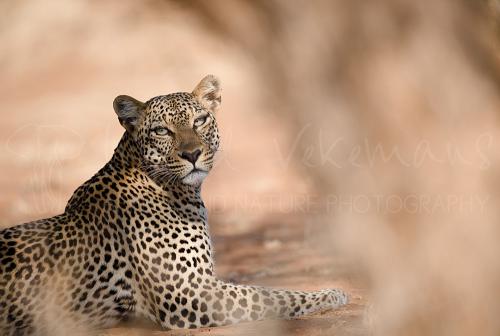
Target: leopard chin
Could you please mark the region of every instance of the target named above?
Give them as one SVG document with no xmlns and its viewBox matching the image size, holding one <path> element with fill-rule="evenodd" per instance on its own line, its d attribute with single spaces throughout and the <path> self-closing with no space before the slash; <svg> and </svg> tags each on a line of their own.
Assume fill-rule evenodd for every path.
<svg viewBox="0 0 500 336">
<path fill-rule="evenodd" d="M 182 183 L 192 186 L 199 187 L 208 174 L 208 172 L 196 169 L 187 174 L 182 180 Z"/>
</svg>

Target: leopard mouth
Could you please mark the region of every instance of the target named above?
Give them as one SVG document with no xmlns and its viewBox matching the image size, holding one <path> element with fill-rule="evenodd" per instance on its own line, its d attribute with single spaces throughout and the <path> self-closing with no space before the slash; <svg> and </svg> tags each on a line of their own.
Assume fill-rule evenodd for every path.
<svg viewBox="0 0 500 336">
<path fill-rule="evenodd" d="M 193 168 L 191 171 L 182 178 L 182 182 L 185 184 L 193 186 L 200 186 L 201 184 L 208 174 L 208 172 L 204 170 L 197 168 Z"/>
</svg>

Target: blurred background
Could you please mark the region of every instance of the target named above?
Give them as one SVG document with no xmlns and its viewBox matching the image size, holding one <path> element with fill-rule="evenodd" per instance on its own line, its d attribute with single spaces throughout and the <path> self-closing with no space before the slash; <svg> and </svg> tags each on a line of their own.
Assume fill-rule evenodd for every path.
<svg viewBox="0 0 500 336">
<path fill-rule="evenodd" d="M 223 145 L 217 164 L 204 185 L 203 192 L 214 236 L 218 276 L 237 282 L 311 290 L 326 287 L 342 287 L 351 294 L 351 304 L 342 309 L 284 323 L 264 322 L 199 332 L 205 334 L 349 335 L 498 335 L 500 331 L 500 224 L 499 220 L 500 160 L 500 65 L 499 61 L 500 7 L 499 0 L 385 1 L 290 0 L 138 1 L 0 1 L 0 101 L 2 120 L 0 124 L 0 228 L 61 213 L 72 192 L 108 161 L 123 132 L 112 109 L 112 100 L 123 93 L 144 101 L 156 95 L 192 90 L 201 78 L 210 72 L 221 78 L 224 102 L 218 116 Z M 134 325 L 107 331 L 108 335 L 168 334 Z"/>
</svg>

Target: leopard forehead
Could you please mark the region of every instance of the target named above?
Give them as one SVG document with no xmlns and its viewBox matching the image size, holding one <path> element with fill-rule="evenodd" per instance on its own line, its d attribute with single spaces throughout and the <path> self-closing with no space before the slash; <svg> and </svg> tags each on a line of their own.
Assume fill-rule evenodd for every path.
<svg viewBox="0 0 500 336">
<path fill-rule="evenodd" d="M 174 93 L 155 97 L 147 101 L 145 107 L 146 111 L 145 116 L 147 123 L 160 122 L 164 121 L 179 125 L 188 125 L 189 121 L 192 117 L 203 113 L 205 110 L 197 101 L 191 93 L 183 92 Z"/>
</svg>

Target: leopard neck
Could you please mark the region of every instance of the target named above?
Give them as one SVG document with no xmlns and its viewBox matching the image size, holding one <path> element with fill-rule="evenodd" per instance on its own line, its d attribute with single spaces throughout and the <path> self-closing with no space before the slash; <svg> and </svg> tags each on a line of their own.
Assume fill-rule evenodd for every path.
<svg viewBox="0 0 500 336">
<path fill-rule="evenodd" d="M 125 168 L 134 168 L 141 169 L 141 156 L 140 151 L 136 143 L 132 137 L 128 132 L 125 132 L 122 137 L 117 147 L 115 148 L 113 156 L 109 163 L 120 170 L 122 170 Z"/>
</svg>

